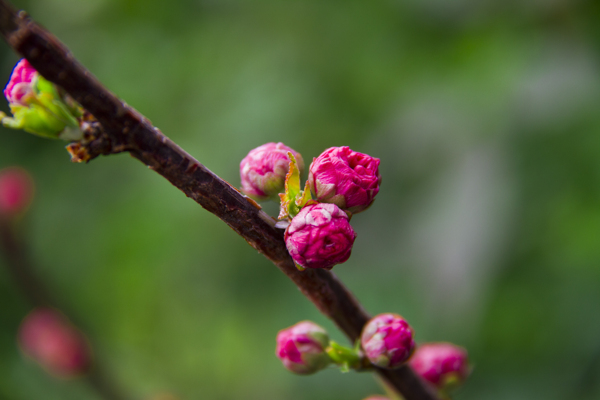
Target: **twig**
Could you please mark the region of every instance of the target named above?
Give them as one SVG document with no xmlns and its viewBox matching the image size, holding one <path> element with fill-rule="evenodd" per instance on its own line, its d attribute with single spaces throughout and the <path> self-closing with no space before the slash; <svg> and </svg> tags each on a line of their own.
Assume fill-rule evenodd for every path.
<svg viewBox="0 0 600 400">
<path fill-rule="evenodd" d="M 206 209 L 220 218 L 249 243 L 271 261 L 298 286 L 302 293 L 312 301 L 322 313 L 331 318 L 354 344 L 369 316 L 351 293 L 332 273 L 322 270 L 312 270 L 298 271 L 287 251 L 283 238 L 283 231 L 274 227 L 275 220 L 262 211 L 258 205 L 209 170 L 164 135 L 142 115 L 119 99 L 105 87 L 73 57 L 69 50 L 50 33 L 32 21 L 23 11 L 17 12 L 5 0 L 0 0 L 0 31 L 10 46 L 28 60 L 35 69 L 47 79 L 61 87 L 95 117 L 103 129 L 102 141 L 107 144 L 99 154 L 126 151 L 167 179 L 175 186 Z M 433 400 L 438 399 L 415 375 L 409 366 L 392 371 L 376 370 L 382 376 L 408 400 Z M 90 158 L 98 154 L 91 153 Z"/>
<path fill-rule="evenodd" d="M 6 259 L 6 266 L 15 281 L 28 301 L 35 307 L 52 307 L 58 309 L 66 315 L 65 307 L 59 306 L 50 291 L 36 275 L 29 259 L 23 242 L 19 239 L 15 233 L 15 225 L 13 220 L 0 216 L 0 245 Z M 126 396 L 122 395 L 110 378 L 106 371 L 96 361 L 89 371 L 84 376 L 90 386 L 103 398 L 107 400 L 125 400 Z"/>
<path fill-rule="evenodd" d="M 52 299 L 48 290 L 35 275 L 31 273 L 32 269 L 23 246 L 14 233 L 14 222 L 10 219 L 0 216 L 0 242 L 6 261 L 6 267 L 17 285 L 30 303 L 35 307 L 45 307 L 56 306 L 56 302 Z"/>
</svg>

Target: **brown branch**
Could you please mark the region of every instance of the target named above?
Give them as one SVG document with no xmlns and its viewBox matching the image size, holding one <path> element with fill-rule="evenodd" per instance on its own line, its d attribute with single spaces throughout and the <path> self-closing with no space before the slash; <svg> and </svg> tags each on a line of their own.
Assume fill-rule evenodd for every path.
<svg viewBox="0 0 600 400">
<path fill-rule="evenodd" d="M 37 275 L 30 260 L 24 242 L 17 236 L 14 221 L 11 217 L 0 216 L 0 247 L 4 254 L 7 269 L 24 296 L 33 307 L 50 307 L 58 309 L 67 316 L 69 320 L 73 321 L 65 307 L 61 306 L 51 294 L 50 290 Z M 127 398 L 110 378 L 106 370 L 95 360 L 91 369 L 86 373 L 84 377 L 89 385 L 94 390 L 103 398 L 107 400 L 123 400 Z"/>
<path fill-rule="evenodd" d="M 29 61 L 45 78 L 61 87 L 95 117 L 102 126 L 107 146 L 98 146 L 102 151 L 91 152 L 90 156 L 118 151 L 126 151 L 160 174 L 203 207 L 220 218 L 251 245 L 271 261 L 297 285 L 305 296 L 313 302 L 321 312 L 333 320 L 352 342 L 357 339 L 369 316 L 351 293 L 332 273 L 322 270 L 307 270 L 300 272 L 296 269 L 283 241 L 283 231 L 274 227 L 274 219 L 262 211 L 258 205 L 209 170 L 164 135 L 142 115 L 119 99 L 105 87 L 73 57 L 69 50 L 51 34 L 32 21 L 23 11 L 17 13 L 5 0 L 0 0 L 0 31 L 11 47 Z M 433 400 L 438 399 L 415 375 L 408 366 L 392 371 L 376 370 L 408 400 Z"/>
<path fill-rule="evenodd" d="M 29 260 L 26 255 L 27 254 L 22 243 L 17 239 L 13 220 L 4 216 L 0 216 L 0 247 L 4 254 L 6 267 L 15 282 L 32 306 L 37 307 L 56 307 L 56 303 L 43 283 L 32 273 L 32 267 Z"/>
</svg>

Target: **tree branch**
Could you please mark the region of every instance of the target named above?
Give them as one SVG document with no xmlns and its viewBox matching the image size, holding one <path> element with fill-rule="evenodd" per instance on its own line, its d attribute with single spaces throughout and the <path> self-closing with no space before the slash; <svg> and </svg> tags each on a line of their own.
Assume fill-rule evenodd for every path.
<svg viewBox="0 0 600 400">
<path fill-rule="evenodd" d="M 142 115 L 122 101 L 109 91 L 75 59 L 68 49 L 51 34 L 32 21 L 23 11 L 17 13 L 5 0 L 0 0 L 0 31 L 10 46 L 28 60 L 35 69 L 48 80 L 58 85 L 95 117 L 102 127 L 101 137 L 92 140 L 97 146 L 88 155 L 92 156 L 125 150 L 165 178 L 204 208 L 217 216 L 272 262 L 298 286 L 302 293 L 312 301 L 323 314 L 332 319 L 353 343 L 358 339 L 363 326 L 368 321 L 369 316 L 351 293 L 331 272 L 323 270 L 312 270 L 298 271 L 287 251 L 283 238 L 283 231 L 274 227 L 275 220 L 261 210 L 260 206 L 213 173 L 165 136 Z M 377 369 L 380 374 L 408 400 L 433 400 L 438 399 L 419 379 L 407 365 L 393 371 Z M 85 158 L 87 149 L 85 144 L 77 148 Z"/>
<path fill-rule="evenodd" d="M 65 308 L 59 305 L 49 289 L 36 274 L 27 253 L 25 244 L 17 235 L 13 219 L 0 216 L 0 247 L 3 251 L 6 261 L 6 267 L 24 296 L 34 307 L 50 307 L 58 309 L 66 315 L 70 321 L 74 321 Z M 105 400 L 125 400 L 129 398 L 123 394 L 97 359 L 95 359 L 91 369 L 84 376 L 88 384 Z"/>
</svg>

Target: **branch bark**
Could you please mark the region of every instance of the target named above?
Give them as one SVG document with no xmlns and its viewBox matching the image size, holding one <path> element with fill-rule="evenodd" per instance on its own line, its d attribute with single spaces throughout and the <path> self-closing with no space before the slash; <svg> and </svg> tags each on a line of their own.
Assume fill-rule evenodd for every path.
<svg viewBox="0 0 600 400">
<path fill-rule="evenodd" d="M 0 0 L 0 31 L 10 46 L 29 61 L 34 68 L 48 80 L 58 85 L 95 117 L 102 127 L 102 136 L 93 140 L 95 145 L 90 158 L 98 154 L 126 151 L 165 178 L 204 208 L 219 217 L 252 246 L 264 255 L 295 283 L 304 295 L 312 301 L 323 314 L 332 319 L 353 343 L 358 340 L 361 330 L 370 317 L 353 295 L 338 279 L 333 273 L 323 270 L 312 270 L 298 271 L 287 251 L 283 238 L 283 231 L 274 227 L 275 220 L 261 210 L 260 206 L 206 168 L 167 137 L 146 118 L 114 95 L 74 58 L 70 51 L 51 34 L 31 20 L 24 11 L 18 12 L 4 0 Z M 436 396 L 425 386 L 407 365 L 394 371 L 377 369 L 378 373 L 403 395 L 407 400 L 437 400 Z M 79 149 L 85 155 L 87 149 Z"/>
</svg>

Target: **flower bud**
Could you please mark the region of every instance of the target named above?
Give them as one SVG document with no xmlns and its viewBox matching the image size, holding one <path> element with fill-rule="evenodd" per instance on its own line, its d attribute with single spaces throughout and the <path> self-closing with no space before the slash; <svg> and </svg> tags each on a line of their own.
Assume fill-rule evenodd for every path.
<svg viewBox="0 0 600 400">
<path fill-rule="evenodd" d="M 285 368 L 292 372 L 299 374 L 312 374 L 328 366 L 332 362 L 325 351 L 329 343 L 329 338 L 325 329 L 310 321 L 302 321 L 286 329 L 280 331 L 277 336 L 276 356 L 282 361 Z"/>
<path fill-rule="evenodd" d="M 432 384 L 437 388 L 443 390 L 448 390 L 463 383 L 469 375 L 470 371 L 467 352 L 464 348 L 448 343 L 427 343 L 417 348 L 409 363 L 415 372 L 425 380 Z"/>
<path fill-rule="evenodd" d="M 320 203 L 306 205 L 292 220 L 285 233 L 285 241 L 287 249 L 295 262 L 303 268 L 322 268 L 331 269 L 334 265 L 345 262 L 350 256 L 356 234 L 350 225 L 348 215 L 334 204 Z"/>
<path fill-rule="evenodd" d="M 15 105 L 28 106 L 30 101 L 35 95 L 34 90 L 35 80 L 38 74 L 36 70 L 32 67 L 26 59 L 21 59 L 15 66 L 13 70 L 9 81 L 4 90 L 4 94 L 10 105 Z"/>
<path fill-rule="evenodd" d="M 81 332 L 70 323 L 64 315 L 57 311 L 49 308 L 38 308 L 27 315 L 21 324 L 18 335 L 18 341 L 23 352 L 37 362 L 50 373 L 58 377 L 67 378 L 84 373 L 89 367 L 91 360 L 91 352 L 86 339 Z"/>
<path fill-rule="evenodd" d="M 371 205 L 379 190 L 381 179 L 378 168 L 380 160 L 365 154 L 353 151 L 347 146 L 333 147 L 326 150 L 318 157 L 314 159 L 309 168 L 309 183 L 318 201 L 335 204 L 343 210 L 347 210 L 354 214 L 365 210 Z"/>
<path fill-rule="evenodd" d="M 10 167 L 0 171 L 0 215 L 12 216 L 17 215 L 25 211 L 32 201 L 34 189 L 33 180 L 27 171 L 18 167 Z"/>
<path fill-rule="evenodd" d="M 250 151 L 246 157 L 240 162 L 240 173 L 242 185 L 242 191 L 247 195 L 258 200 L 265 200 L 272 197 L 276 197 L 277 194 L 284 191 L 284 184 L 286 175 L 288 172 L 290 160 L 287 153 L 291 151 L 296 159 L 301 174 L 304 168 L 304 163 L 300 154 L 282 143 L 273 143 L 271 142 L 258 147 Z"/>
<path fill-rule="evenodd" d="M 77 118 L 80 114 L 79 109 L 72 100 L 66 100 L 59 94 L 56 86 L 42 77 L 29 63 L 26 59 L 21 59 L 14 68 L 9 81 L 4 90 L 4 95 L 8 101 L 13 117 L 7 117 L 4 113 L 0 113 L 1 122 L 6 127 L 14 129 L 21 129 L 40 136 L 52 138 L 61 138 L 67 140 L 80 140 L 82 135 Z"/>
<path fill-rule="evenodd" d="M 378 315 L 370 320 L 363 329 L 361 336 L 361 345 L 368 359 L 375 365 L 384 368 L 393 369 L 398 367 L 404 363 L 411 355 L 415 346 L 412 329 L 406 321 L 399 315 L 390 313 Z"/>
<path fill-rule="evenodd" d="M 387 397 L 382 396 L 378 395 L 373 395 L 375 396 L 368 396 L 370 397 L 363 399 L 366 400 L 389 400 L 389 398 Z"/>
</svg>

